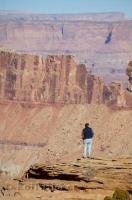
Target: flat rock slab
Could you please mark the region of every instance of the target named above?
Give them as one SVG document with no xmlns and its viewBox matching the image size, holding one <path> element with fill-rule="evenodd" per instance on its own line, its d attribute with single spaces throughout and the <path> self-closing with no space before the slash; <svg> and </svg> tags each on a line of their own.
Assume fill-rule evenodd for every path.
<svg viewBox="0 0 132 200">
<path fill-rule="evenodd" d="M 128 158 L 110 159 L 89 158 L 87 159 L 78 159 L 76 162 L 67 164 L 65 163 L 59 164 L 55 164 L 52 166 L 50 166 L 42 164 L 36 164 L 30 167 L 30 169 L 24 174 L 24 178 L 32 180 L 36 180 L 40 187 L 45 190 L 49 189 L 52 190 L 62 190 L 66 191 L 73 190 L 79 190 L 98 189 L 113 190 L 118 187 L 124 189 L 129 190 L 127 191 L 132 192 L 132 158 Z"/>
</svg>

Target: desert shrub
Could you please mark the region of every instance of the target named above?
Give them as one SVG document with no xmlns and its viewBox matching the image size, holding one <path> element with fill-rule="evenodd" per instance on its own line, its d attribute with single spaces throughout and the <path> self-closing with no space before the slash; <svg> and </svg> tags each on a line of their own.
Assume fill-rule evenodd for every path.
<svg viewBox="0 0 132 200">
<path fill-rule="evenodd" d="M 116 189 L 112 197 L 112 198 L 107 196 L 103 199 L 105 200 L 130 200 L 130 197 L 128 192 L 120 189 Z"/>
<path fill-rule="evenodd" d="M 130 200 L 130 197 L 128 192 L 120 189 L 116 189 L 113 195 L 112 199 L 115 200 Z"/>
</svg>

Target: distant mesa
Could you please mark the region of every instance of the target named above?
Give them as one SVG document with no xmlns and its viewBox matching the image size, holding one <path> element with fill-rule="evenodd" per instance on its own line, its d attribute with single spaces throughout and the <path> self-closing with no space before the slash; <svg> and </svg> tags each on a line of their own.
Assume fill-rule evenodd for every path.
<svg viewBox="0 0 132 200">
<path fill-rule="evenodd" d="M 126 20 L 126 17 L 124 13 L 120 12 L 111 12 L 93 13 L 87 13 L 69 14 L 42 14 L 44 13 L 36 14 L 28 12 L 24 12 L 10 11 L 2 11 L 2 10 L 0 11 L 1 19 L 5 19 L 10 20 L 8 19 L 15 20 L 32 20 L 30 21 L 39 20 L 58 21 L 119 21 Z"/>
</svg>

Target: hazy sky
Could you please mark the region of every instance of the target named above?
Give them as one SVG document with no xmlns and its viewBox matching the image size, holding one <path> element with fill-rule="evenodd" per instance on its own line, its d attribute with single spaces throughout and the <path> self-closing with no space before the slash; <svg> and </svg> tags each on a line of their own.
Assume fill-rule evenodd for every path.
<svg viewBox="0 0 132 200">
<path fill-rule="evenodd" d="M 13 10 L 24 11 L 40 13 L 81 13 L 96 12 L 100 12 L 117 11 L 124 12 L 127 16 L 132 17 L 132 0 L 0 0 L 0 10 Z"/>
</svg>

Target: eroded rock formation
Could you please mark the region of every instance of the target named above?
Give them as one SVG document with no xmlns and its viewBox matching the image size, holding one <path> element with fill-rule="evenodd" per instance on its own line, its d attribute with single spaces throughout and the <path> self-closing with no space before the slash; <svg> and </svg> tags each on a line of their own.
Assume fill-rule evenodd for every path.
<svg viewBox="0 0 132 200">
<path fill-rule="evenodd" d="M 23 177 L 20 176 L 16 178 L 12 179 L 8 177 L 1 175 L 0 184 L 0 195 L 1 199 L 12 199 L 21 200 L 25 199 L 29 200 L 34 199 L 55 199 L 62 200 L 60 199 L 69 200 L 73 199 L 82 200 L 86 199 L 89 200 L 102 200 L 107 195 L 111 196 L 117 188 L 127 191 L 131 199 L 132 189 L 131 182 L 131 178 L 132 158 L 109 159 L 93 158 L 91 159 L 79 159 L 74 162 L 55 164 L 50 165 L 46 164 L 41 164 L 39 163 L 32 166 L 25 172 Z"/>
<path fill-rule="evenodd" d="M 50 186 L 53 190 L 57 190 L 57 185 L 60 189 L 61 187 L 61 183 L 63 186 L 62 190 L 69 191 L 74 188 L 76 190 L 81 190 L 86 191 L 91 188 L 94 192 L 95 189 L 112 190 L 116 189 L 116 187 L 120 187 L 121 188 L 129 191 L 130 192 L 132 191 L 131 182 L 131 175 L 128 170 L 131 170 L 132 164 L 132 159 L 130 158 L 126 159 L 121 158 L 123 159 L 91 159 L 81 160 L 81 159 L 73 163 L 69 164 L 68 165 L 64 163 L 62 164 L 57 164 L 53 166 L 48 166 L 41 164 L 37 164 L 33 166 L 31 166 L 29 170 L 25 173 L 23 178 L 28 178 L 28 179 L 32 178 L 32 180 L 38 179 L 38 182 L 41 188 L 45 191 L 49 184 Z M 55 182 L 54 180 L 58 180 L 58 183 L 57 181 Z M 44 181 L 47 180 L 47 182 Z"/>
<path fill-rule="evenodd" d="M 2 52 L 0 54 L 0 95 L 1 99 L 13 100 L 20 101 L 46 103 L 103 103 L 103 82 L 100 78 L 93 75 L 88 74 L 85 65 L 80 65 L 75 63 L 74 59 L 70 56 L 49 56 L 46 58 L 39 56 L 35 56 L 23 54 L 22 55 L 14 53 Z"/>
<path fill-rule="evenodd" d="M 66 104 L 70 103 L 75 104 L 83 104 L 88 103 L 101 104 L 99 103 L 112 104 L 117 106 L 126 107 L 125 91 L 124 91 L 121 83 L 117 82 L 113 82 L 110 86 L 106 86 L 101 78 L 91 74 L 87 70 L 85 65 L 76 63 L 72 56 L 47 56 L 46 58 L 41 56 L 24 54 L 19 54 L 12 52 L 0 51 L 0 100 L 11 100 L 20 102 L 39 103 L 57 103 Z"/>
<path fill-rule="evenodd" d="M 113 82 L 110 84 L 111 94 L 112 94 L 111 97 L 111 101 L 116 104 L 116 105 L 120 107 L 121 105 L 121 107 L 125 107 L 126 105 L 126 103 L 125 90 L 123 90 L 122 83 L 120 82 Z"/>
</svg>

